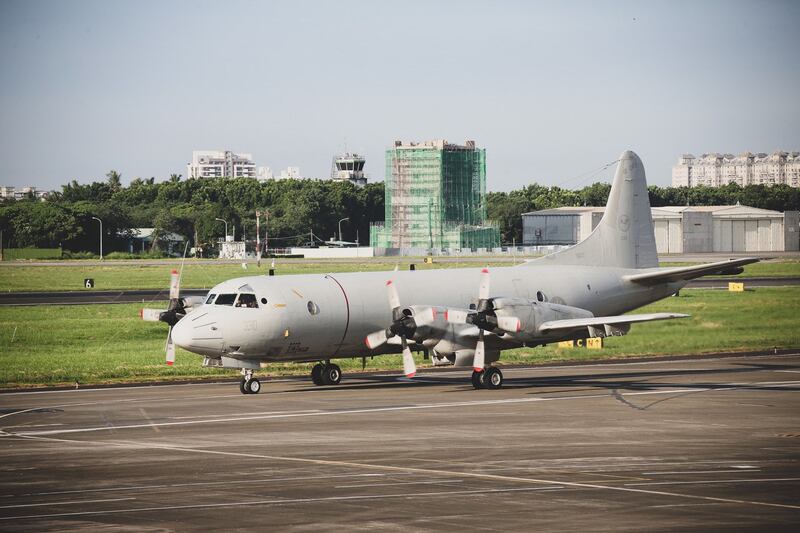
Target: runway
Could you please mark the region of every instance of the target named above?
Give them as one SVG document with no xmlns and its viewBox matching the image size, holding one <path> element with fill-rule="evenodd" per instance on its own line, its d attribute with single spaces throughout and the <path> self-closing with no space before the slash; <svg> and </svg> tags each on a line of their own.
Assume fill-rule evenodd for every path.
<svg viewBox="0 0 800 533">
<path fill-rule="evenodd" d="M 792 355 L 505 369 L 506 383 L 501 391 L 473 390 L 466 372 L 422 373 L 412 382 L 391 375 L 346 377 L 338 387 L 315 387 L 306 380 L 264 380 L 262 394 L 245 396 L 231 383 L 0 394 L 0 530 L 137 530 L 400 531 L 546 531 L 736 530 L 790 529 L 800 522 L 800 353 Z"/>
<path fill-rule="evenodd" d="M 0 293 L 0 306 L 68 305 L 143 303 L 149 304 L 158 301 L 167 301 L 169 297 L 169 291 L 164 289 L 141 289 L 137 290 L 124 290 L 102 291 L 89 290 L 77 291 L 23 292 Z M 687 288 L 700 288 L 727 289 L 730 281 L 740 282 L 751 288 L 793 286 L 800 285 L 800 277 L 778 277 L 776 278 L 704 278 L 693 280 L 688 283 Z M 194 289 L 188 288 L 181 291 L 182 296 L 204 296 L 208 293 L 208 289 Z"/>
</svg>

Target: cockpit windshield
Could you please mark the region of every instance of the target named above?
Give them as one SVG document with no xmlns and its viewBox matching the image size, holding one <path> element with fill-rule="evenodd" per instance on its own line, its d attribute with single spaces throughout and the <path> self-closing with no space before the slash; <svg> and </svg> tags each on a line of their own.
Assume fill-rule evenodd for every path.
<svg viewBox="0 0 800 533">
<path fill-rule="evenodd" d="M 237 295 L 235 293 L 231 294 L 219 294 L 214 303 L 217 305 L 227 305 L 229 306 L 233 305 Z"/>
<path fill-rule="evenodd" d="M 216 298 L 216 294 L 209 294 L 209 295 L 206 301 L 205 300 L 205 304 L 209 305 L 213 303 L 215 298 Z"/>
<path fill-rule="evenodd" d="M 236 307 L 255 308 L 259 307 L 258 306 L 255 294 L 250 293 L 240 293 L 235 305 Z"/>
</svg>

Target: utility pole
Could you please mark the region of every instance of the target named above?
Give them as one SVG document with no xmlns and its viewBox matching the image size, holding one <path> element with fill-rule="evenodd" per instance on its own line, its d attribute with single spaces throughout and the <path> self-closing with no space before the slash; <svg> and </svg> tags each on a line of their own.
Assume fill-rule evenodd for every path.
<svg viewBox="0 0 800 533">
<path fill-rule="evenodd" d="M 260 211 L 256 209 L 255 213 L 256 217 L 255 224 L 256 222 L 256 245 L 257 265 L 260 266 L 261 257 L 260 238 Z"/>
</svg>

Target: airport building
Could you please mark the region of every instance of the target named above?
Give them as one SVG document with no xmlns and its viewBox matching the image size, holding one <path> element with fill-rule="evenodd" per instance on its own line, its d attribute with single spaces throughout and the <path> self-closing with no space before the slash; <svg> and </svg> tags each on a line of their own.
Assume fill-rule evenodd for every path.
<svg viewBox="0 0 800 533">
<path fill-rule="evenodd" d="M 365 158 L 355 153 L 345 153 L 334 158 L 332 165 L 331 179 L 335 181 L 345 182 L 349 182 L 358 187 L 363 187 L 367 182 L 367 178 L 363 171 L 365 163 Z"/>
<path fill-rule="evenodd" d="M 451 144 L 444 140 L 435 140 L 420 143 L 397 141 L 386 152 L 385 205 L 385 221 L 371 225 L 370 245 L 377 248 L 425 249 L 495 248 L 501 243 L 499 229 L 486 222 L 486 178 L 485 149 L 477 148 L 474 141 L 469 140 L 463 145 Z"/>
<path fill-rule="evenodd" d="M 730 206 L 672 206 L 651 208 L 658 253 L 755 252 L 800 251 L 800 218 L 797 211 L 780 212 L 738 205 Z M 585 239 L 597 225 L 605 212 L 605 207 L 562 207 L 523 214 L 523 242 L 525 246 L 570 245 Z"/>
<path fill-rule="evenodd" d="M 696 158 L 691 154 L 683 154 L 672 170 L 672 187 L 689 187 L 702 186 L 715 187 L 732 183 L 742 186 L 758 184 L 769 185 L 784 184 L 800 188 L 800 152 L 790 152 L 776 151 L 771 154 L 746 152 L 739 155 L 712 153 L 704 154 Z"/>
<path fill-rule="evenodd" d="M 256 166 L 252 159 L 252 155 L 244 153 L 240 154 L 229 151 L 192 151 L 192 162 L 187 164 L 187 178 L 211 178 L 218 177 L 235 178 L 244 177 L 255 178 L 257 174 Z"/>
</svg>

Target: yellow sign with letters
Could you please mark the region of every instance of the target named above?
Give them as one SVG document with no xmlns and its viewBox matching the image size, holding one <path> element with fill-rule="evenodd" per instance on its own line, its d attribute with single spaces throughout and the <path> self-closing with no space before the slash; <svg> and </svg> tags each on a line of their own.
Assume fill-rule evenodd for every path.
<svg viewBox="0 0 800 533">
<path fill-rule="evenodd" d="M 736 282 L 729 282 L 728 286 L 728 290 L 731 292 L 743 292 L 744 290 L 744 283 Z"/>
</svg>

